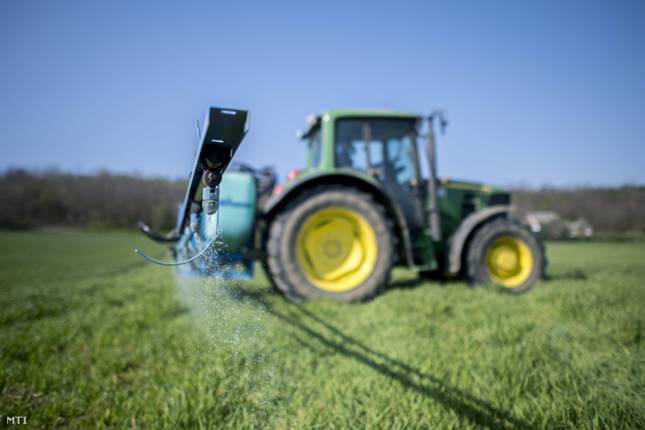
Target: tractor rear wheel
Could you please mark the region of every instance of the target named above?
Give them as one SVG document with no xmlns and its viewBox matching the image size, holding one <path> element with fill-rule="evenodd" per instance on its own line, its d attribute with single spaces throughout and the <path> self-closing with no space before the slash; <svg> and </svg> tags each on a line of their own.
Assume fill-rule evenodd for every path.
<svg viewBox="0 0 645 430">
<path fill-rule="evenodd" d="M 375 295 L 387 282 L 394 260 L 393 236 L 384 209 L 368 194 L 357 189 L 338 186 L 326 186 L 314 188 L 299 195 L 275 218 L 270 227 L 267 243 L 267 268 L 274 284 L 289 299 L 296 301 L 317 296 L 323 296 L 346 302 L 364 301 Z"/>
<path fill-rule="evenodd" d="M 525 226 L 514 220 L 503 218 L 497 218 L 485 224 L 477 230 L 469 245 L 466 255 L 466 275 L 471 284 L 481 284 L 492 283 L 505 287 L 510 293 L 522 293 L 528 291 L 538 279 L 543 278 L 546 261 L 543 245 L 540 240 L 528 230 Z"/>
</svg>

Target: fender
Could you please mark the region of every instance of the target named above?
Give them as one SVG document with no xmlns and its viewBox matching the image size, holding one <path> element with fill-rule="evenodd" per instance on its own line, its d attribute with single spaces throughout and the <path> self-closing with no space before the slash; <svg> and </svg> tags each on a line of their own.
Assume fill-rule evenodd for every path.
<svg viewBox="0 0 645 430">
<path fill-rule="evenodd" d="M 463 220 L 456 231 L 449 240 L 448 244 L 449 248 L 448 261 L 448 274 L 455 274 L 459 272 L 461 268 L 461 258 L 464 247 L 471 234 L 478 226 L 491 219 L 498 216 L 509 215 L 512 208 L 510 205 L 496 205 L 484 208 L 470 215 Z"/>
<path fill-rule="evenodd" d="M 409 230 L 407 222 L 399 205 L 395 202 L 384 192 L 380 183 L 372 177 L 362 172 L 341 169 L 330 172 L 319 172 L 306 173 L 287 184 L 283 192 L 268 199 L 263 208 L 264 218 L 269 221 L 297 195 L 306 189 L 320 185 L 342 184 L 354 187 L 369 193 L 381 204 L 385 207 L 387 214 L 395 223 L 395 232 L 401 240 L 399 250 L 405 259 L 405 263 L 410 267 L 414 266 Z"/>
</svg>

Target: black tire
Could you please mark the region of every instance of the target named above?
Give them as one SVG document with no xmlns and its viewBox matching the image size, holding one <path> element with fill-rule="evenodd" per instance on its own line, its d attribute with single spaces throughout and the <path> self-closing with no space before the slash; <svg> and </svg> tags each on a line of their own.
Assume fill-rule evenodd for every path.
<svg viewBox="0 0 645 430">
<path fill-rule="evenodd" d="M 304 192 L 295 198 L 275 217 L 269 228 L 266 251 L 267 255 L 267 269 L 274 285 L 290 300 L 297 301 L 318 296 L 328 297 L 345 302 L 357 302 L 364 301 L 376 295 L 386 284 L 395 259 L 395 240 L 383 207 L 374 200 L 371 195 L 354 188 L 338 186 L 320 186 Z M 339 292 L 327 291 L 317 287 L 307 279 L 297 259 L 297 237 L 301 227 L 308 217 L 320 210 L 331 207 L 348 209 L 356 212 L 368 221 L 376 236 L 377 252 L 376 263 L 370 274 L 358 285 L 350 290 Z"/>
<path fill-rule="evenodd" d="M 261 263 L 263 271 L 269 283 L 270 288 L 270 292 L 275 294 L 279 293 L 282 294 L 281 290 L 278 288 L 273 278 L 270 274 L 267 258 L 264 258 Z"/>
<path fill-rule="evenodd" d="M 473 285 L 496 283 L 493 279 L 486 263 L 486 252 L 496 239 L 508 236 L 521 241 L 527 246 L 532 258 L 532 264 L 528 276 L 519 284 L 513 287 L 505 286 L 505 290 L 511 293 L 517 294 L 526 292 L 540 279 L 544 277 L 546 262 L 545 252 L 542 242 L 525 226 L 515 220 L 506 218 L 496 218 L 479 227 L 470 241 L 466 253 L 466 268 L 465 272 L 467 280 Z"/>
</svg>

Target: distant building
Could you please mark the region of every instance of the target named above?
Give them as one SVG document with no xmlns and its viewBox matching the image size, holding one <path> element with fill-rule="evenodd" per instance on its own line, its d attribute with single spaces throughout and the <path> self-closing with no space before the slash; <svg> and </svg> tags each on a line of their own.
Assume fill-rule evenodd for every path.
<svg viewBox="0 0 645 430">
<path fill-rule="evenodd" d="M 594 232 L 593 228 L 589 222 L 583 218 L 571 221 L 563 219 L 559 214 L 553 211 L 536 211 L 525 214 L 525 221 L 530 227 L 533 232 L 542 234 L 547 239 L 565 240 L 580 239 L 586 239 L 592 237 Z"/>
</svg>

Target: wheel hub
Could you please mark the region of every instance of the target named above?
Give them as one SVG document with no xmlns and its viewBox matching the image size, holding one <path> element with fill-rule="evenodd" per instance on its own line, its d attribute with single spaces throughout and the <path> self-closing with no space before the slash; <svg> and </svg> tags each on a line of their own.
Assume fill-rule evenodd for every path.
<svg viewBox="0 0 645 430">
<path fill-rule="evenodd" d="M 343 208 L 326 208 L 318 211 L 307 218 L 300 229 L 297 240 L 298 246 L 297 255 L 299 264 L 306 278 L 315 286 L 323 290 L 336 292 L 349 290 L 358 286 L 367 278 L 374 268 L 377 253 L 376 236 L 370 224 L 362 215 L 355 211 Z"/>
<path fill-rule="evenodd" d="M 519 262 L 517 254 L 513 248 L 506 246 L 498 248 L 494 251 L 493 260 L 495 265 L 502 271 L 510 273 L 516 272 L 519 268 Z"/>
<path fill-rule="evenodd" d="M 489 244 L 486 250 L 485 261 L 491 280 L 508 288 L 513 288 L 523 283 L 530 275 L 533 265 L 533 258 L 530 249 L 524 241 L 517 237 L 503 236 L 495 239 Z"/>
</svg>

